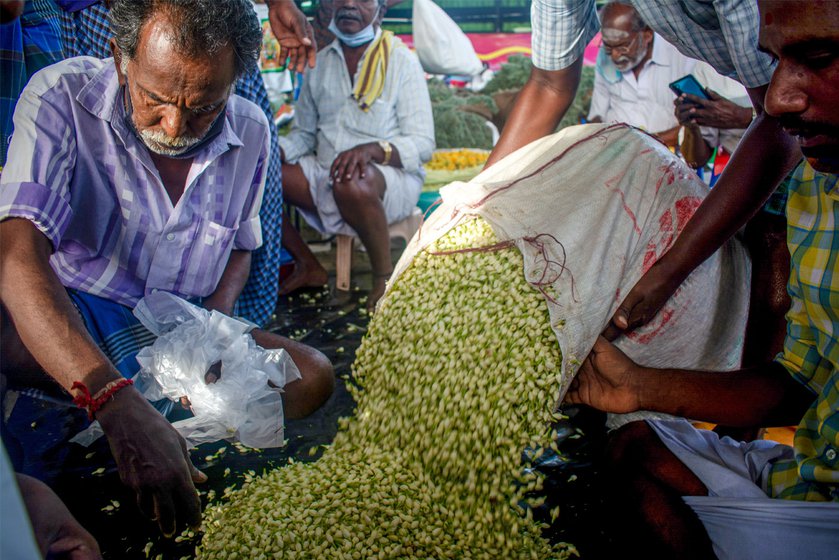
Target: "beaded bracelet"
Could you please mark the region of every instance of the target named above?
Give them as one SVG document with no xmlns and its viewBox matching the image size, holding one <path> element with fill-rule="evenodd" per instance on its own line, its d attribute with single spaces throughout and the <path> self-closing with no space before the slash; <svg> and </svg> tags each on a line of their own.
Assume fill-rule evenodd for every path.
<svg viewBox="0 0 839 560">
<path fill-rule="evenodd" d="M 111 399 L 116 392 L 128 386 L 133 385 L 133 380 L 123 378 L 121 379 L 112 381 L 107 384 L 99 391 L 95 395 L 91 396 L 89 389 L 82 383 L 77 381 L 72 384 L 71 391 L 79 389 L 80 393 L 74 397 L 73 401 L 78 407 L 86 409 L 90 420 L 93 420 L 95 414 L 107 401 Z"/>
</svg>

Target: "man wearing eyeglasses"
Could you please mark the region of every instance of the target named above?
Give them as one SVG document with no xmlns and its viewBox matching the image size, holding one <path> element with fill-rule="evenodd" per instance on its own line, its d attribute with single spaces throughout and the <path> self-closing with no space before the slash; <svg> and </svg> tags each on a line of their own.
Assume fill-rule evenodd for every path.
<svg viewBox="0 0 839 560">
<path fill-rule="evenodd" d="M 678 50 L 652 31 L 632 6 L 616 1 L 606 5 L 601 11 L 602 44 L 597 63 L 591 108 L 588 117 L 588 122 L 623 122 L 643 129 L 657 136 L 670 147 L 676 146 L 679 124 L 672 110 L 674 94 L 668 89 L 668 84 L 691 72 L 696 61 L 683 55 Z"/>
</svg>

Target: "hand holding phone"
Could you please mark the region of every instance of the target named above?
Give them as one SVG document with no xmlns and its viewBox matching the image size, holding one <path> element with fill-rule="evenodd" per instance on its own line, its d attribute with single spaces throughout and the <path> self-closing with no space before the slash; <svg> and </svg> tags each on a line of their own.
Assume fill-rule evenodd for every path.
<svg viewBox="0 0 839 560">
<path fill-rule="evenodd" d="M 691 73 L 669 84 L 670 89 L 678 96 L 685 94 L 689 94 L 707 100 L 711 99 L 706 90 Z"/>
</svg>

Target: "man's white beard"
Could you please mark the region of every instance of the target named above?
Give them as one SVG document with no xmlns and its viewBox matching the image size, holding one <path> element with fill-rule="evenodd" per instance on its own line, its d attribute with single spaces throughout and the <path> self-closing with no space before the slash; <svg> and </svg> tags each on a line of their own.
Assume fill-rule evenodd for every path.
<svg viewBox="0 0 839 560">
<path fill-rule="evenodd" d="M 614 62 L 615 66 L 619 71 L 624 73 L 632 70 L 638 66 L 647 54 L 646 49 L 640 49 L 636 56 L 631 59 L 624 56 L 619 59 L 619 62 Z"/>
<path fill-rule="evenodd" d="M 153 152 L 165 156 L 179 156 L 185 153 L 199 142 L 202 139 L 191 135 L 185 135 L 173 138 L 160 131 L 141 130 L 139 132 L 141 139 L 146 147 Z"/>
</svg>

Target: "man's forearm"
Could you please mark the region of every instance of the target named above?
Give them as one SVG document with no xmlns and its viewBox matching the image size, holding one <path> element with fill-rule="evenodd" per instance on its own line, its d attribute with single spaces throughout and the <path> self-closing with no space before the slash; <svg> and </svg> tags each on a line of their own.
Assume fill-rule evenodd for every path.
<svg viewBox="0 0 839 560">
<path fill-rule="evenodd" d="M 781 181 L 792 169 L 801 156 L 797 145 L 783 130 L 775 119 L 764 114 L 758 116 L 745 134 L 715 187 L 706 198 L 667 253 L 654 265 L 665 273 L 675 288 L 698 266 L 703 262 L 745 224 L 755 214 Z"/>
<path fill-rule="evenodd" d="M 703 372 L 680 370 L 662 370 L 639 368 L 636 380 L 640 409 L 661 412 L 693 419 L 733 426 L 776 426 L 797 424 L 816 396 L 793 379 L 782 365 L 773 362 L 757 368 L 732 372 Z"/>
<path fill-rule="evenodd" d="M 251 265 L 251 251 L 233 250 L 217 287 L 211 295 L 204 299 L 203 305 L 206 309 L 219 311 L 228 315 L 232 315 L 236 301 L 241 293 L 248 279 Z"/>
<path fill-rule="evenodd" d="M 63 286 L 49 264 L 51 250 L 50 241 L 27 219 L 8 219 L 0 223 L 0 298 L 7 309 L 24 344 L 46 373 L 69 391 L 74 381 L 81 381 L 93 394 L 120 375 L 89 336 L 80 316 L 73 306 Z"/>
<path fill-rule="evenodd" d="M 530 77 L 518 96 L 511 114 L 505 125 L 499 140 L 489 157 L 486 166 L 491 165 L 521 147 L 533 141 L 553 133 L 573 101 L 580 81 L 582 62 L 582 58 L 567 68 L 557 71 L 547 71 L 533 68 Z"/>
</svg>

